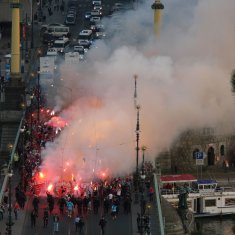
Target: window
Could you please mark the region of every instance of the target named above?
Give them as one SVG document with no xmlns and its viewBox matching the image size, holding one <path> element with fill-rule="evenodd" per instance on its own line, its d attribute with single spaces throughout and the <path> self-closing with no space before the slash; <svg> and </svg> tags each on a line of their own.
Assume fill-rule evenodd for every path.
<svg viewBox="0 0 235 235">
<path fill-rule="evenodd" d="M 212 207 L 216 206 L 216 199 L 208 199 L 210 200 L 205 200 L 205 207 Z"/>
<path fill-rule="evenodd" d="M 221 145 L 220 148 L 220 155 L 223 156 L 225 155 L 225 149 L 224 145 Z"/>
<path fill-rule="evenodd" d="M 235 205 L 235 199 L 233 198 L 226 198 L 225 201 L 225 206 Z"/>
</svg>

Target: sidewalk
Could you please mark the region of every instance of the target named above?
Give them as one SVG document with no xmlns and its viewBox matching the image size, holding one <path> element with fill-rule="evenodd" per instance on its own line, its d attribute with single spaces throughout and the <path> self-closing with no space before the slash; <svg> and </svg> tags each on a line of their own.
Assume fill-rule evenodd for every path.
<svg viewBox="0 0 235 235">
<path fill-rule="evenodd" d="M 149 215 L 150 219 L 150 222 L 151 234 L 157 235 L 160 234 L 158 223 L 157 205 L 156 205 L 155 201 L 151 202 L 150 203 L 147 197 L 147 190 L 145 187 L 144 197 L 146 201 L 146 215 Z M 132 216 L 132 229 L 133 235 L 138 235 L 141 233 L 138 233 L 137 218 L 137 214 L 141 212 L 141 205 L 140 207 L 141 199 L 141 193 L 139 193 L 138 203 L 135 203 L 135 196 L 133 192 L 132 195 L 132 206 L 131 210 Z"/>
<path fill-rule="evenodd" d="M 13 210 L 12 211 L 12 221 L 14 224 L 12 227 L 12 235 L 21 235 L 24 225 L 26 215 L 30 205 L 30 196 L 27 196 L 27 200 L 26 201 L 24 210 L 19 209 L 21 210 L 18 213 L 18 218 L 16 221 L 15 218 Z M 12 205 L 15 201 L 15 188 L 18 184 L 20 179 L 20 174 L 19 176 L 18 170 L 15 170 L 12 179 Z M 5 209 L 4 216 L 3 220 L 0 220 L 0 234 L 5 235 L 6 229 L 7 228 L 6 224 L 8 221 L 8 211 L 9 210 Z"/>
</svg>

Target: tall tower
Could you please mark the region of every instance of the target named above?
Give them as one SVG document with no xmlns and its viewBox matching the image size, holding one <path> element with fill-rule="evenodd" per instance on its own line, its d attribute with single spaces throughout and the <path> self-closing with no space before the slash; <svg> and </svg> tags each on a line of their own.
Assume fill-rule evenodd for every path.
<svg viewBox="0 0 235 235">
<path fill-rule="evenodd" d="M 12 0 L 11 4 L 12 12 L 12 22 L 11 41 L 11 79 L 13 83 L 21 77 L 20 62 L 20 4 L 19 0 Z"/>
<path fill-rule="evenodd" d="M 155 0 L 155 2 L 151 5 L 153 6 L 151 6 L 154 11 L 154 31 L 157 36 L 161 35 L 160 34 L 161 17 L 161 9 L 162 11 L 164 9 L 164 5 L 162 4 L 160 0 Z"/>
</svg>

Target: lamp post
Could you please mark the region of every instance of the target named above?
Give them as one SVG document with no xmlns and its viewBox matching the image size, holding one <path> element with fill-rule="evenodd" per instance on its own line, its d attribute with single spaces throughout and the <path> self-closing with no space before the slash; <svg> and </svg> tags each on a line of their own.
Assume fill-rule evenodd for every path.
<svg viewBox="0 0 235 235">
<path fill-rule="evenodd" d="M 139 138 L 140 132 L 139 117 L 140 105 L 137 105 L 136 108 L 137 112 L 137 116 L 136 129 L 136 174 L 139 175 L 139 168 L 138 170 L 139 166 Z"/>
<path fill-rule="evenodd" d="M 137 205 L 138 201 L 138 195 L 139 179 L 139 138 L 140 132 L 139 117 L 140 105 L 136 105 L 137 115 L 136 130 L 135 129 L 136 135 L 136 164 L 135 181 L 135 202 Z"/>
<path fill-rule="evenodd" d="M 33 1 L 31 1 L 31 49 L 35 48 L 34 47 L 34 12 L 33 5 Z"/>
<path fill-rule="evenodd" d="M 12 166 L 9 166 L 8 171 L 8 178 L 9 194 L 9 204 L 8 213 L 9 211 L 8 218 L 8 222 L 6 223 L 7 227 L 7 231 L 8 233 L 6 234 L 11 235 L 12 233 L 12 227 L 14 223 L 12 221 L 12 207 L 11 192 L 12 185 L 11 184 L 11 180 L 13 175 L 13 171 L 11 167 Z"/>
<path fill-rule="evenodd" d="M 37 120 L 39 124 L 40 118 L 40 68 L 38 68 L 37 79 Z"/>
<path fill-rule="evenodd" d="M 26 129 L 24 126 L 21 130 L 20 128 L 20 132 L 22 133 L 22 154 L 23 158 L 22 159 L 22 164 L 21 162 L 22 166 L 22 188 L 25 193 L 25 150 L 24 152 L 25 148 L 24 150 L 25 142 L 25 133 Z"/>
<path fill-rule="evenodd" d="M 147 148 L 146 146 L 142 146 L 141 150 L 142 148 L 142 154 L 143 152 L 142 157 L 142 168 L 144 165 L 145 161 L 145 157 L 144 153 Z"/>
</svg>

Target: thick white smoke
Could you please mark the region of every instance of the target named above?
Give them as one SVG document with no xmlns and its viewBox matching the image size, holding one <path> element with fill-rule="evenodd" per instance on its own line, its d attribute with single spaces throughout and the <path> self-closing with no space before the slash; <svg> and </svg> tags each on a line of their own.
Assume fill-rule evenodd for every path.
<svg viewBox="0 0 235 235">
<path fill-rule="evenodd" d="M 74 165 L 71 171 L 78 177 L 90 177 L 95 172 L 106 170 L 115 174 L 121 174 L 135 168 L 136 124 L 137 113 L 134 107 L 134 74 L 138 74 L 137 86 L 138 103 L 141 107 L 140 112 L 140 146 L 147 145 L 146 157 L 151 160 L 164 148 L 168 148 L 179 133 L 188 128 L 215 127 L 225 132 L 234 128 L 234 102 L 230 86 L 230 76 L 235 62 L 235 27 L 234 0 L 223 1 L 219 0 L 190 0 L 165 0 L 162 21 L 161 37 L 156 39 L 153 29 L 153 12 L 151 8 L 152 1 L 146 1 L 136 9 L 127 12 L 120 16 L 115 16 L 115 20 L 109 19 L 103 20 L 108 32 L 112 35 L 111 29 L 116 27 L 117 31 L 108 41 L 101 41 L 96 43 L 96 47 L 89 52 L 87 63 L 82 63 L 75 68 L 63 67 L 62 74 L 65 86 L 72 88 L 73 103 L 60 114 L 70 123 L 55 142 L 48 146 L 44 152 L 44 168 L 51 171 L 53 177 L 60 176 L 62 163 L 69 161 Z M 67 93 L 69 98 L 69 89 L 63 89 L 63 94 Z M 142 154 L 140 150 L 140 160 Z"/>
</svg>

